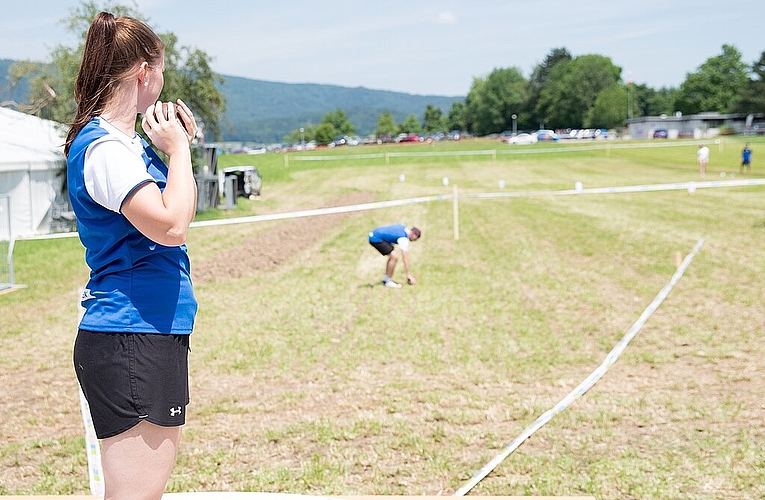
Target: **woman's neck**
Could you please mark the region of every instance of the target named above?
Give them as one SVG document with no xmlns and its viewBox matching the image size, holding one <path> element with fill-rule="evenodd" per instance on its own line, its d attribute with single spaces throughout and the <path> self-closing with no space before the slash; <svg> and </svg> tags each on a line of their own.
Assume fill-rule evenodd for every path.
<svg viewBox="0 0 765 500">
<path fill-rule="evenodd" d="M 109 122 L 113 126 L 123 132 L 129 137 L 133 137 L 136 133 L 135 128 L 135 116 L 131 119 L 123 114 L 115 114 L 107 110 L 100 115 Z"/>
<path fill-rule="evenodd" d="M 107 121 L 130 137 L 134 136 L 136 132 L 135 127 L 135 123 L 137 115 L 136 98 L 132 95 L 125 95 L 117 93 L 105 107 L 104 111 L 100 115 L 107 120 Z"/>
</svg>

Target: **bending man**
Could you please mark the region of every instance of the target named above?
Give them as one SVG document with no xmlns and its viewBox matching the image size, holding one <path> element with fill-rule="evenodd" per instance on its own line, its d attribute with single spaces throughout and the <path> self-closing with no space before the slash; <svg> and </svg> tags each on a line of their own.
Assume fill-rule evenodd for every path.
<svg viewBox="0 0 765 500">
<path fill-rule="evenodd" d="M 368 239 L 369 243 L 379 251 L 383 256 L 387 256 L 386 270 L 383 279 L 383 285 L 389 288 L 401 288 L 402 285 L 392 279 L 398 260 L 394 252 L 394 245 L 398 246 L 400 250 L 406 273 L 408 283 L 411 285 L 416 285 L 416 280 L 411 273 L 408 256 L 409 246 L 410 242 L 419 240 L 421 232 L 417 227 L 408 228 L 402 224 L 394 224 L 386 226 L 379 227 L 369 232 Z"/>
</svg>

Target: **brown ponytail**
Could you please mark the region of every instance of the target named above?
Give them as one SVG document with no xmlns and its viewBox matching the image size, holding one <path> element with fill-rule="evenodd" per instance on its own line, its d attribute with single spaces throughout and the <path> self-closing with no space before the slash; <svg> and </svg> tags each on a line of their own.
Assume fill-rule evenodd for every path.
<svg viewBox="0 0 765 500">
<path fill-rule="evenodd" d="M 74 96 L 77 107 L 76 115 L 70 126 L 64 147 L 66 156 L 74 139 L 91 118 L 102 113 L 122 81 L 127 78 L 140 62 L 145 61 L 151 66 L 161 57 L 164 47 L 158 36 L 143 22 L 127 17 L 115 18 L 111 13 L 101 12 L 96 17 L 89 28 L 83 52 L 83 57 L 74 87 Z"/>
</svg>

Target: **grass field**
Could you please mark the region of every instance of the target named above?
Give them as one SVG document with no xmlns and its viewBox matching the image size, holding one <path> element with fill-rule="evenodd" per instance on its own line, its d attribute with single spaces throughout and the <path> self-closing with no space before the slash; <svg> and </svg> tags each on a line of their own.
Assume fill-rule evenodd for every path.
<svg viewBox="0 0 765 500">
<path fill-rule="evenodd" d="M 200 309 L 192 342 L 192 398 L 179 459 L 168 489 L 172 491 L 254 491 L 336 495 L 450 495 L 534 421 L 591 373 L 674 275 L 678 253 L 685 257 L 702 237 L 704 244 L 685 274 L 601 381 L 524 443 L 469 493 L 473 495 L 591 495 L 599 499 L 765 498 L 764 299 L 762 280 L 765 235 L 764 186 L 615 194 L 543 195 L 485 199 L 463 198 L 459 205 L 459 239 L 455 240 L 452 201 L 444 200 L 338 215 L 191 229 L 189 245 Z M 580 181 L 585 188 L 764 177 L 765 140 L 753 140 L 754 172 L 746 177 L 737 172 L 742 139 L 730 137 L 713 146 L 707 177 L 700 178 L 695 162 L 696 142 L 665 142 L 669 147 L 579 149 L 564 144 L 514 147 L 478 141 L 390 149 L 352 148 L 302 154 L 350 155 L 380 151 L 435 152 L 498 149 L 498 155 L 425 156 L 298 161 L 299 155 L 222 156 L 219 165 L 256 164 L 263 174 L 263 196 L 258 200 L 240 200 L 236 211 L 202 213 L 198 219 L 254 215 L 450 193 L 456 184 L 461 194 L 571 190 Z M 27 287 L 0 297 L 0 494 L 87 494 L 87 461 L 70 350 L 76 329 L 78 291 L 88 277 L 78 239 L 17 241 L 14 257 L 16 281 Z M 410 253 L 418 285 L 393 291 L 379 286 L 385 260 L 365 241 L 368 229 L 394 221 L 417 225 L 424 233 Z"/>
</svg>

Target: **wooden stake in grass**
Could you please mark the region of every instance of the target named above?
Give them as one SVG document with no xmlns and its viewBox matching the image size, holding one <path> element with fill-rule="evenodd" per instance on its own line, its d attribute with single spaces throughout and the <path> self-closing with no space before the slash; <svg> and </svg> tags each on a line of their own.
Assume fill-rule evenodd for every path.
<svg viewBox="0 0 765 500">
<path fill-rule="evenodd" d="M 682 255 L 680 251 L 677 251 L 675 254 L 675 260 L 676 268 L 678 268 L 681 266 L 683 258 L 682 259 Z"/>
</svg>

